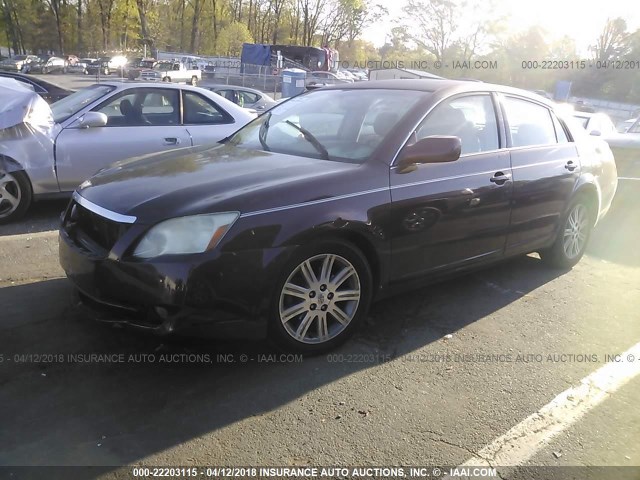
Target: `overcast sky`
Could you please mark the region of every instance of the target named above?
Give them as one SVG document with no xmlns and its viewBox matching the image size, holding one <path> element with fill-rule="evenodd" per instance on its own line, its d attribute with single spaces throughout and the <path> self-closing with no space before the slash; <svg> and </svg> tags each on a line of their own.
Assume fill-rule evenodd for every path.
<svg viewBox="0 0 640 480">
<path fill-rule="evenodd" d="M 604 26 L 607 18 L 624 17 L 627 21 L 628 27 L 632 31 L 640 27 L 640 8 L 631 0 L 609 0 L 592 2 L 581 0 L 497 0 L 497 4 L 503 6 L 504 12 L 511 15 L 511 26 L 514 31 L 523 30 L 533 25 L 541 25 L 554 37 L 561 37 L 567 35 L 575 39 L 579 51 L 586 52 L 587 47 L 594 42 Z M 391 20 L 401 15 L 405 0 L 378 0 L 387 7 L 390 13 L 388 20 L 378 22 L 364 32 L 364 38 L 379 46 L 384 45 L 385 37 L 395 25 Z"/>
</svg>

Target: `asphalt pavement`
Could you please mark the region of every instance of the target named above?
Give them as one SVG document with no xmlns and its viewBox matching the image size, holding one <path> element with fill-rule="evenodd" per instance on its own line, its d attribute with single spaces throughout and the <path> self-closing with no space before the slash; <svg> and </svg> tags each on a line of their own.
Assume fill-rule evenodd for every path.
<svg viewBox="0 0 640 480">
<path fill-rule="evenodd" d="M 612 213 L 595 230 L 587 255 L 570 273 L 547 269 L 536 255 L 524 256 L 481 271 L 379 302 L 355 338 L 333 353 L 312 358 L 282 357 L 265 342 L 224 342 L 208 338 L 161 338 L 95 322 L 76 306 L 71 286 L 57 264 L 57 219 L 66 202 L 39 203 L 21 223 L 0 228 L 0 466 L 102 465 L 103 470 L 85 472 L 85 478 L 122 478 L 119 466 L 134 463 L 153 465 L 262 465 L 285 466 L 318 465 L 461 465 L 554 400 L 640 341 L 640 235 L 639 184 L 631 182 L 621 185 Z M 558 432 L 535 448 L 531 446 L 522 465 L 576 468 L 587 465 L 640 466 L 639 378 L 635 376 L 571 424 L 558 419 Z M 502 478 L 544 478 L 523 469 Z M 0 472 L 22 478 L 20 468 L 4 469 Z M 626 478 L 610 469 L 599 478 Z M 586 478 L 578 469 L 574 478 Z M 77 471 L 66 478 L 81 478 Z"/>
</svg>

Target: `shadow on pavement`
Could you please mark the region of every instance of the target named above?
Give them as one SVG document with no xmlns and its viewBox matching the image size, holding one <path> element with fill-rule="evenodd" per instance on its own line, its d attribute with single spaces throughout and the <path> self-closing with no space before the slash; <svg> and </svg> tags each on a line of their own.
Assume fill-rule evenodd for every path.
<svg viewBox="0 0 640 480">
<path fill-rule="evenodd" d="M 318 388 L 425 346 L 502 308 L 557 277 L 561 273 L 545 268 L 536 257 L 522 257 L 489 270 L 411 292 L 374 304 L 370 317 L 351 341 L 336 351 L 318 357 L 267 363 L 259 361 L 261 355 L 279 355 L 264 342 L 231 342 L 178 338 L 167 340 L 97 323 L 84 317 L 70 304 L 71 288 L 66 278 L 0 289 L 0 306 L 16 305 L 5 310 L 7 319 L 0 327 L 5 362 L 0 363 L 0 403 L 3 407 L 0 435 L 0 465 L 90 465 L 117 466 L 131 463 L 240 421 L 272 411 Z M 382 360 L 363 363 L 335 362 L 336 358 L 362 354 L 379 356 Z M 122 355 L 126 360 L 122 363 L 87 359 L 89 354 Z M 46 360 L 35 363 L 28 354 L 51 354 Z M 81 355 L 70 362 L 69 355 Z M 168 361 L 160 362 L 162 354 Z"/>
<path fill-rule="evenodd" d="M 61 200 L 56 200 L 37 202 L 32 205 L 29 210 L 23 218 L 13 223 L 5 225 L 0 225 L 0 236 L 4 236 L 30 233 L 34 233 L 58 229 L 60 216 L 70 201 L 63 199 Z"/>
</svg>

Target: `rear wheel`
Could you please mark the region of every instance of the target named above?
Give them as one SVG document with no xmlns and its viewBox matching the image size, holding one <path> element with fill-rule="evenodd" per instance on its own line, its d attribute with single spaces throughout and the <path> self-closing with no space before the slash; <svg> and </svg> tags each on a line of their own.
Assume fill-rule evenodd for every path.
<svg viewBox="0 0 640 480">
<path fill-rule="evenodd" d="M 190 83 L 193 86 L 197 86 L 198 80 L 197 76 L 192 76 Z"/>
<path fill-rule="evenodd" d="M 350 244 L 337 241 L 317 244 L 309 247 L 302 247 L 283 270 L 283 274 L 276 287 L 272 301 L 270 332 L 270 338 L 286 350 L 310 354 L 317 354 L 334 348 L 348 339 L 367 313 L 371 301 L 372 285 L 372 275 L 367 261 L 360 251 Z"/>
<path fill-rule="evenodd" d="M 108 76 L 109 74 L 110 76 L 110 69 L 107 67 L 105 67 L 104 72 L 104 74 Z"/>
<path fill-rule="evenodd" d="M 23 216 L 30 206 L 32 199 L 32 190 L 30 182 L 26 174 L 22 171 L 12 172 L 7 172 L 0 169 L 0 224 L 4 224 L 9 223 Z"/>
<path fill-rule="evenodd" d="M 585 195 L 580 195 L 573 200 L 563 220 L 562 226 L 554 243 L 551 247 L 540 252 L 541 257 L 545 262 L 554 267 L 561 268 L 571 268 L 578 263 L 584 254 L 593 226 L 595 216 L 590 203 Z"/>
<path fill-rule="evenodd" d="M 169 83 L 171 82 L 171 78 L 167 76 L 162 79 L 163 82 L 167 82 Z"/>
</svg>

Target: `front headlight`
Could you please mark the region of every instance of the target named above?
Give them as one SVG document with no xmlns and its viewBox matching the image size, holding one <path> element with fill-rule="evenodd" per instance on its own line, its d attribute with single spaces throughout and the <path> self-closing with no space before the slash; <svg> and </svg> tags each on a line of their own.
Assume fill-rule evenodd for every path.
<svg viewBox="0 0 640 480">
<path fill-rule="evenodd" d="M 138 244 L 133 254 L 136 257 L 146 259 L 166 254 L 186 254 L 201 253 L 213 249 L 223 237 L 239 216 L 238 212 L 210 214 L 182 217 L 166 220 L 154 226 L 146 233 Z"/>
</svg>

